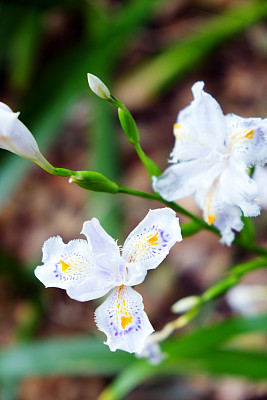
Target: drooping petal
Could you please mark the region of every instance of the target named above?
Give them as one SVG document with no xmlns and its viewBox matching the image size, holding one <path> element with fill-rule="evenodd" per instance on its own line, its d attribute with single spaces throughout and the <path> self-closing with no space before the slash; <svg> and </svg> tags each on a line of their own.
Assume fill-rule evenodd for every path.
<svg viewBox="0 0 267 400">
<path fill-rule="evenodd" d="M 128 278 L 131 285 L 140 283 L 140 281 L 134 283 L 136 268 L 143 268 L 145 271 L 149 269 L 155 269 L 164 259 L 173 245 L 178 241 L 182 240 L 181 232 L 178 219 L 174 211 L 169 208 L 163 208 L 161 209 L 150 210 L 149 212 L 143 220 L 129 235 L 124 244 L 122 251 L 122 257 L 128 264 Z"/>
<path fill-rule="evenodd" d="M 204 82 L 196 82 L 192 88 L 194 99 L 189 106 L 182 110 L 178 115 L 177 122 L 174 126 L 174 133 L 176 138 L 176 142 L 173 150 L 171 154 L 174 160 L 186 161 L 198 158 L 202 158 L 213 152 L 217 151 L 223 147 L 226 126 L 223 113 L 217 101 L 210 95 L 203 90 Z"/>
<path fill-rule="evenodd" d="M 241 219 L 242 215 L 240 208 L 236 206 L 229 205 L 225 203 L 220 203 L 220 207 L 218 209 L 218 213 L 217 218 L 214 224 L 219 230 L 221 234 L 220 242 L 229 246 L 230 246 L 233 241 L 235 237 L 234 231 L 240 232 L 244 225 Z"/>
<path fill-rule="evenodd" d="M 153 187 L 154 191 L 159 193 L 165 200 L 170 201 L 176 201 L 194 194 L 199 187 L 202 183 L 201 182 L 206 179 L 206 177 L 209 172 L 210 168 L 214 165 L 215 161 L 215 156 L 211 158 L 207 158 L 189 161 L 188 162 L 178 163 L 169 167 L 165 170 L 161 176 L 157 177 L 153 177 Z"/>
<path fill-rule="evenodd" d="M 219 188 L 221 201 L 226 203 L 230 205 L 234 205 L 240 207 L 243 212 L 245 216 L 250 217 L 259 215 L 260 211 L 260 207 L 256 199 L 258 195 L 258 190 L 256 182 L 250 178 L 246 171 L 246 165 L 240 160 L 234 160 L 232 157 L 221 175 L 220 180 L 220 186 Z"/>
<path fill-rule="evenodd" d="M 66 245 L 59 236 L 48 239 L 43 246 L 43 259 L 44 264 L 36 267 L 35 272 L 36 277 L 47 287 L 56 287 L 64 289 L 77 285 L 77 283 L 89 276 L 92 271 L 96 268 L 94 262 L 92 252 L 86 240 L 72 240 Z"/>
<path fill-rule="evenodd" d="M 153 334 L 148 337 L 146 341 L 143 349 L 138 353 L 136 355 L 137 358 L 146 358 L 149 363 L 153 365 L 158 365 L 165 359 L 166 359 L 167 355 L 162 352 L 159 344 L 154 338 L 154 334 Z"/>
<path fill-rule="evenodd" d="M 227 130 L 226 146 L 231 156 L 244 162 L 248 168 L 253 165 L 264 165 L 267 161 L 267 118 L 263 119 L 259 118 L 243 118 L 234 114 L 230 114 L 226 116 Z"/>
<path fill-rule="evenodd" d="M 221 242 L 229 246 L 234 239 L 234 231 L 239 231 L 243 228 L 243 223 L 241 220 L 242 213 L 240 208 L 232 202 L 232 204 L 228 202 L 224 195 L 225 190 L 228 190 L 230 194 L 232 189 L 233 196 L 236 196 L 234 192 L 236 189 L 234 185 L 230 190 L 225 188 L 221 181 L 221 174 L 215 178 L 216 166 L 210 170 L 205 183 L 198 190 L 196 194 L 196 200 L 198 204 L 203 211 L 203 217 L 206 222 L 211 225 L 212 224 L 220 230 L 221 236 Z M 223 162 L 218 166 L 224 170 L 223 166 Z"/>
<path fill-rule="evenodd" d="M 196 201 L 199 206 L 203 211 L 203 219 L 210 225 L 214 223 L 218 217 L 219 212 L 220 208 L 220 198 L 218 195 L 218 188 L 220 180 L 220 176 L 222 172 L 225 167 L 225 160 L 218 158 L 217 162 L 210 166 L 210 169 L 206 171 L 205 177 L 201 181 L 196 191 Z"/>
<path fill-rule="evenodd" d="M 266 186 L 267 180 L 267 168 L 265 167 L 257 166 L 253 174 L 253 178 L 257 184 L 258 188 L 258 195 L 257 200 L 260 205 L 265 209 L 267 209 L 267 184 Z"/>
<path fill-rule="evenodd" d="M 96 264 L 104 270 L 112 272 L 117 275 L 120 261 L 120 253 L 119 248 L 117 244 L 113 238 L 103 229 L 99 222 L 97 218 L 93 218 L 92 220 L 84 222 L 83 227 L 81 233 L 85 235 L 88 241 L 92 246 L 92 250 Z"/>
<path fill-rule="evenodd" d="M 141 351 L 147 338 L 154 330 L 145 312 L 142 300 L 142 296 L 130 287 L 120 286 L 113 290 L 106 300 L 95 310 L 95 317 L 96 323 L 99 329 L 106 334 L 108 340 L 104 343 L 109 346 L 111 351 L 114 351 L 118 349 L 132 353 Z"/>
<path fill-rule="evenodd" d="M 35 162 L 43 168 L 49 172 L 53 172 L 54 170 L 53 166 L 48 162 L 40 152 L 39 148 L 36 141 L 31 133 L 28 129 L 18 118 L 19 112 L 15 113 L 5 104 L 0 102 L 0 148 L 10 151 L 20 156 Z"/>
</svg>

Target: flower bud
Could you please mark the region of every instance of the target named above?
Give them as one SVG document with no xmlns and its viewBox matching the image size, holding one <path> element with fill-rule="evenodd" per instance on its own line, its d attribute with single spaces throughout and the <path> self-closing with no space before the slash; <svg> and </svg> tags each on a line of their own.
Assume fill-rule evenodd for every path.
<svg viewBox="0 0 267 400">
<path fill-rule="evenodd" d="M 87 76 L 89 85 L 91 89 L 96 95 L 105 100 L 110 100 L 111 98 L 111 94 L 109 90 L 105 84 L 96 76 L 92 74 L 88 73 Z"/>
<path fill-rule="evenodd" d="M 118 114 L 121 125 L 130 143 L 134 144 L 134 145 L 139 143 L 139 133 L 135 122 L 132 116 L 128 110 L 126 109 L 119 108 L 118 110 Z"/>
<path fill-rule="evenodd" d="M 70 178 L 69 183 L 74 182 L 79 185 L 79 186 L 88 190 L 102 192 L 110 193 L 114 194 L 118 193 L 119 187 L 116 183 L 110 180 L 103 175 L 99 173 L 90 171 L 78 171 Z"/>
<path fill-rule="evenodd" d="M 174 303 L 171 308 L 172 312 L 177 313 L 182 313 L 186 312 L 190 310 L 194 307 L 200 304 L 200 298 L 197 296 L 190 296 L 181 299 Z"/>
<path fill-rule="evenodd" d="M 15 113 L 4 103 L 0 102 L 0 148 L 7 150 L 36 163 L 44 169 L 53 174 L 54 168 L 43 156 L 40 151 L 37 143 L 33 136 L 26 126 L 18 119 L 19 112 Z"/>
</svg>

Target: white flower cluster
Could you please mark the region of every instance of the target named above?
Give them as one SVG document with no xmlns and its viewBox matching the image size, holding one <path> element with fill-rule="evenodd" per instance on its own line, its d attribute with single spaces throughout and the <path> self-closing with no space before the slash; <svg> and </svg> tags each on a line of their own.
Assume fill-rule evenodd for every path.
<svg viewBox="0 0 267 400">
<path fill-rule="evenodd" d="M 192 88 L 194 99 L 190 105 L 178 113 L 177 121 L 174 126 L 175 144 L 171 156 L 171 166 L 158 178 L 154 177 L 153 187 L 165 200 L 175 201 L 194 194 L 197 203 L 203 211 L 203 217 L 208 224 L 213 224 L 220 230 L 222 237 L 221 242 L 230 245 L 234 239 L 234 231 L 240 231 L 244 225 L 241 219 L 242 213 L 247 217 L 257 216 L 260 212 L 260 206 L 257 201 L 258 195 L 258 188 L 256 183 L 248 174 L 248 168 L 255 165 L 264 165 L 267 161 L 267 118 L 243 118 L 233 114 L 224 115 L 217 101 L 210 95 L 203 90 L 204 82 L 196 82 Z"/>
</svg>

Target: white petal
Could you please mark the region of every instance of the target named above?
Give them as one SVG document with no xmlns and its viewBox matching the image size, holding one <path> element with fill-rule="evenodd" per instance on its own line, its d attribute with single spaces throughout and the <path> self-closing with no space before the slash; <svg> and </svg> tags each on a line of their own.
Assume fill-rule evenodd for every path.
<svg viewBox="0 0 267 400">
<path fill-rule="evenodd" d="M 90 248 L 85 240 L 74 240 L 65 245 L 60 237 L 52 237 L 45 242 L 43 248 L 43 258 L 44 264 L 39 266 L 35 270 L 35 276 L 47 287 L 56 287 L 64 289 L 77 285 L 77 283 L 89 276 L 90 272 L 92 272 L 95 267 L 92 254 Z"/>
<path fill-rule="evenodd" d="M 45 263 L 55 259 L 59 253 L 61 253 L 66 246 L 66 244 L 65 244 L 60 236 L 55 236 L 57 237 L 52 237 L 45 241 L 43 245 L 42 252 L 42 262 Z"/>
<path fill-rule="evenodd" d="M 104 271 L 102 271 L 96 268 L 94 270 L 93 267 L 87 277 L 78 281 L 74 286 L 70 286 L 66 291 L 67 291 L 68 296 L 75 300 L 83 302 L 99 298 L 107 294 L 110 290 L 114 288 L 114 281 L 112 276 L 106 276 Z"/>
<path fill-rule="evenodd" d="M 107 100 L 111 99 L 111 95 L 109 90 L 105 84 L 96 76 L 90 73 L 87 74 L 88 82 L 88 83 L 92 91 L 98 96 L 103 99 Z"/>
<path fill-rule="evenodd" d="M 242 215 L 240 208 L 236 206 L 228 205 L 225 203 L 221 203 L 220 206 L 219 213 L 216 220 L 213 224 L 220 230 L 221 238 L 220 242 L 229 246 L 230 246 L 235 237 L 234 231 L 241 231 L 243 227 L 243 223 L 241 219 Z"/>
<path fill-rule="evenodd" d="M 265 209 L 267 209 L 267 168 L 265 167 L 257 166 L 254 171 L 253 178 L 256 182 L 258 187 L 258 196 L 257 200 L 260 205 Z"/>
<path fill-rule="evenodd" d="M 259 215 L 260 211 L 260 207 L 256 200 L 258 194 L 258 190 L 256 182 L 250 178 L 246 171 L 246 166 L 242 161 L 238 160 L 230 159 L 228 166 L 224 170 L 221 176 L 220 181 L 220 196 L 222 201 L 230 205 L 237 206 L 241 208 L 245 216 L 250 217 Z"/>
<path fill-rule="evenodd" d="M 213 224 L 219 229 L 222 236 L 221 242 L 229 246 L 234 239 L 234 230 L 239 231 L 243 228 L 243 223 L 241 220 L 242 213 L 240 208 L 235 204 L 230 204 L 225 197 L 225 192 L 233 194 L 237 187 L 233 187 L 231 192 L 228 187 L 221 183 L 221 177 L 220 175 L 216 177 L 215 173 L 218 173 L 219 170 L 223 168 L 223 163 L 217 165 L 218 169 L 216 172 L 216 166 L 212 169 L 211 169 L 207 175 L 207 181 L 198 190 L 196 196 L 196 200 L 203 211 L 203 217 L 206 222 L 210 224 Z M 226 182 L 230 186 L 230 182 Z"/>
<path fill-rule="evenodd" d="M 232 156 L 241 160 L 245 163 L 247 167 L 254 165 L 261 165 L 267 162 L 267 119 L 255 118 L 243 118 L 233 114 L 226 115 L 227 133 L 226 145 Z"/>
<path fill-rule="evenodd" d="M 167 355 L 162 352 L 158 342 L 154 339 L 154 334 L 153 334 L 148 337 L 146 341 L 143 349 L 138 353 L 136 355 L 137 358 L 147 358 L 147 360 L 150 364 L 154 365 L 158 365 L 165 359 L 166 359 Z"/>
<path fill-rule="evenodd" d="M 206 176 L 215 161 L 215 158 L 203 158 L 205 159 L 200 159 L 176 164 L 168 167 L 160 177 L 153 177 L 153 187 L 154 191 L 159 193 L 165 200 L 170 201 L 175 201 L 194 194 L 198 187 L 202 185 L 202 181 L 206 179 Z"/>
<path fill-rule="evenodd" d="M 0 102 L 0 109 L 6 111 L 13 113 L 13 112 L 9 106 L 2 102 Z"/>
<path fill-rule="evenodd" d="M 114 351 L 118 349 L 132 353 L 141 351 L 148 336 L 154 331 L 145 312 L 142 300 L 142 296 L 130 287 L 122 286 L 113 290 L 106 300 L 99 306 L 95 312 L 95 317 L 96 323 L 99 329 L 106 334 L 107 338 L 106 344 L 109 346 L 111 351 Z"/>
<path fill-rule="evenodd" d="M 205 157 L 212 152 L 222 148 L 226 129 L 226 126 L 223 113 L 217 101 L 210 95 L 203 90 L 204 84 L 203 82 L 196 82 L 192 88 L 194 99 L 189 106 L 184 109 L 178 114 L 177 123 L 174 127 L 174 131 L 176 138 L 176 143 L 172 155 L 176 159 L 182 161 Z"/>
<path fill-rule="evenodd" d="M 120 253 L 119 248 L 117 244 L 113 238 L 104 230 L 97 219 L 95 217 L 90 221 L 86 221 L 83 225 L 81 233 L 87 237 L 88 243 L 90 243 L 92 247 L 92 251 L 94 255 L 94 259 L 98 266 L 107 271 L 114 272 L 112 273 L 117 274 L 118 272 L 120 260 Z"/>
<path fill-rule="evenodd" d="M 19 113 L 14 113 L 8 106 L 1 102 L 0 113 L 0 147 L 6 150 L 8 150 L 23 157 L 31 160 L 35 162 L 39 160 L 40 156 L 40 152 L 37 144 L 33 136 L 23 123 L 18 119 Z"/>
<path fill-rule="evenodd" d="M 133 284 L 136 266 L 143 268 L 145 270 L 154 269 L 162 262 L 169 252 L 170 248 L 178 241 L 182 240 L 181 232 L 178 219 L 174 211 L 169 208 L 163 208 L 161 209 L 150 210 L 149 212 L 143 220 L 129 235 L 124 244 L 122 252 L 122 258 L 129 264 L 128 268 L 129 280 L 131 279 L 131 285 Z"/>
</svg>

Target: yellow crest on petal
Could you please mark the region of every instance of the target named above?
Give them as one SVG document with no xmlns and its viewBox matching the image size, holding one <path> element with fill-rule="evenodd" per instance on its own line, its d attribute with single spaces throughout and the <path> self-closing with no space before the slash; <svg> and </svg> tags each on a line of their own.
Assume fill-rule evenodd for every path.
<svg viewBox="0 0 267 400">
<path fill-rule="evenodd" d="M 118 288 L 118 295 L 116 305 L 116 319 L 117 325 L 121 326 L 123 330 L 132 322 L 133 318 L 129 311 L 129 306 L 126 302 L 124 296 L 124 290 L 125 286 L 123 285 L 119 287 Z"/>
</svg>

